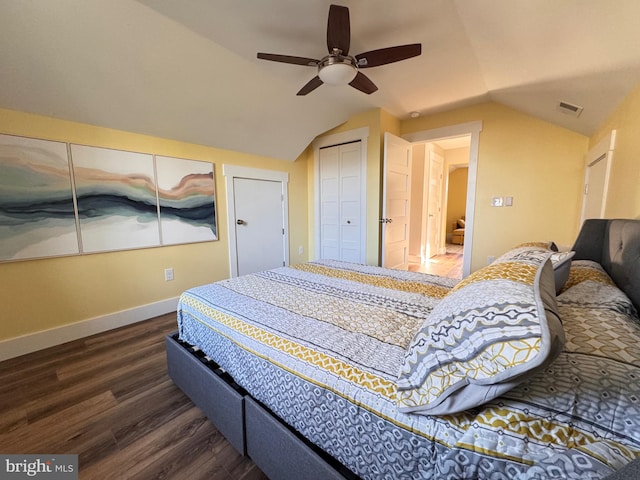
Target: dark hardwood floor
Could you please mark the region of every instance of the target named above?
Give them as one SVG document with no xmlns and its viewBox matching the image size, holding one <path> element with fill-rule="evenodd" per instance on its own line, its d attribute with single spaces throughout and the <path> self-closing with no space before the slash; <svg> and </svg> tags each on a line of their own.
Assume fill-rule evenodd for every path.
<svg viewBox="0 0 640 480">
<path fill-rule="evenodd" d="M 255 480 L 268 478 L 249 459 L 238 454 L 202 413 L 173 383 L 167 374 L 163 337 L 176 329 L 175 312 L 132 325 L 9 360 L 0 363 L 0 453 L 79 454 L 79 479 L 170 479 Z"/>
</svg>

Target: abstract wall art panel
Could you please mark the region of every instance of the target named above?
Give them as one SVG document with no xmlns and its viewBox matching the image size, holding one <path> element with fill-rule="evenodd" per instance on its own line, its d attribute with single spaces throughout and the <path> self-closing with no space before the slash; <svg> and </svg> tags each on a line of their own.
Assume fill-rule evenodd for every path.
<svg viewBox="0 0 640 480">
<path fill-rule="evenodd" d="M 71 154 L 75 183 L 82 249 L 86 253 L 160 246 L 159 228 L 153 159 L 153 155 L 71 144 Z"/>
<path fill-rule="evenodd" d="M 160 156 L 156 156 L 156 167 L 158 187 L 158 196 L 160 208 L 160 219 L 163 245 L 218 240 L 215 197 L 214 165 L 208 162 L 182 159 Z"/>
<path fill-rule="evenodd" d="M 78 254 L 79 250 L 67 148 L 65 143 L 25 138 L 8 135 L 0 135 L 0 261 L 5 261 L 65 255 Z"/>
</svg>

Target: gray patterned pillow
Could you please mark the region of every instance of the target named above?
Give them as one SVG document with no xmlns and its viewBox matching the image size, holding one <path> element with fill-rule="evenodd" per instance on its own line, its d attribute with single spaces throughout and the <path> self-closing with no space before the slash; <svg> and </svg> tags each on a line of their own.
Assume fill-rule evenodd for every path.
<svg viewBox="0 0 640 480">
<path fill-rule="evenodd" d="M 550 259 L 554 270 L 555 290 L 557 295 L 561 292 L 568 280 L 573 256 L 575 255 L 575 251 L 559 252 L 556 246 L 555 251 L 551 245 L 553 242 L 548 245 L 543 244 L 540 242 L 532 242 L 527 244 L 521 244 L 503 255 L 512 258 L 516 258 L 520 255 L 534 255 L 547 256 L 551 253 Z"/>
<path fill-rule="evenodd" d="M 549 260 L 550 254 L 537 249 L 515 249 L 462 281 L 435 307 L 407 349 L 397 382 L 397 407 L 402 412 L 439 415 L 454 413 L 480 405 L 515 387 L 529 376 L 554 360 L 564 345 L 564 334 L 558 314 L 552 266 Z"/>
</svg>

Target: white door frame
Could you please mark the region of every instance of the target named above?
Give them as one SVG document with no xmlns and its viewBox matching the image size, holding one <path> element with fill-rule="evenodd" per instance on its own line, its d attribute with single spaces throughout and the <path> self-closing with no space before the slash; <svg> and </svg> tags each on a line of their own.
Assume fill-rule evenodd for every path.
<svg viewBox="0 0 640 480">
<path fill-rule="evenodd" d="M 240 178 L 269 181 L 281 182 L 282 186 L 283 214 L 283 225 L 284 230 L 283 241 L 283 249 L 285 266 L 289 266 L 289 239 L 288 216 L 288 188 L 289 174 L 285 172 L 260 169 L 223 164 L 223 174 L 225 178 L 227 209 L 227 226 L 229 234 L 229 255 L 230 277 L 238 277 L 237 258 L 237 249 L 235 225 L 236 226 L 234 184 L 234 178 Z"/>
<path fill-rule="evenodd" d="M 482 121 L 474 121 L 465 123 L 402 135 L 403 138 L 413 143 L 426 142 L 467 135 L 471 136 L 470 142 L 469 165 L 466 208 L 465 217 L 466 224 L 465 229 L 465 238 L 463 250 L 463 277 L 468 276 L 471 272 L 471 255 L 473 240 L 475 203 L 476 192 L 477 170 L 479 139 L 479 135 L 482 130 Z"/>
<path fill-rule="evenodd" d="M 605 218 L 606 207 L 609 183 L 617 131 L 614 129 L 601 140 L 598 144 L 588 151 L 585 157 L 585 174 L 582 206 L 581 210 L 580 225 L 584 224 L 587 199 L 587 190 L 590 178 L 589 177 L 590 169 L 598 160 L 602 161 L 606 161 L 605 172 L 604 185 L 601 202 L 600 218 Z"/>
<path fill-rule="evenodd" d="M 366 235 L 367 217 L 366 213 L 368 208 L 367 201 L 366 187 L 367 183 L 366 171 L 367 163 L 367 143 L 369 135 L 369 127 L 364 127 L 330 135 L 324 136 L 317 139 L 312 142 L 314 153 L 314 227 L 315 259 L 321 258 L 321 254 L 320 250 L 321 246 L 320 205 L 320 162 L 319 157 L 321 148 L 357 141 L 361 141 L 361 194 L 362 218 L 360 219 L 361 231 L 361 245 L 360 249 L 361 253 L 361 263 L 365 264 L 366 258 Z"/>
</svg>

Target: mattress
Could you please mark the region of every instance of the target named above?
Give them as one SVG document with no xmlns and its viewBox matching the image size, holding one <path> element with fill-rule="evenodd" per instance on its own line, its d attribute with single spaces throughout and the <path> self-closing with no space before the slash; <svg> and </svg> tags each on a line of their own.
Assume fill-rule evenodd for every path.
<svg viewBox="0 0 640 480">
<path fill-rule="evenodd" d="M 333 261 L 323 261 L 275 269 L 190 289 L 181 296 L 178 312 L 179 338 L 201 349 L 232 376 L 236 382 L 298 432 L 362 478 L 507 479 L 602 478 L 640 455 L 640 323 L 631 302 L 593 265 L 581 266 L 598 273 L 581 274 L 558 298 L 558 307 L 567 338 L 565 348 L 553 363 L 502 396 L 479 407 L 456 414 L 439 416 L 401 413 L 396 404 L 396 382 L 405 352 L 418 328 L 458 281 L 434 276 Z"/>
</svg>

